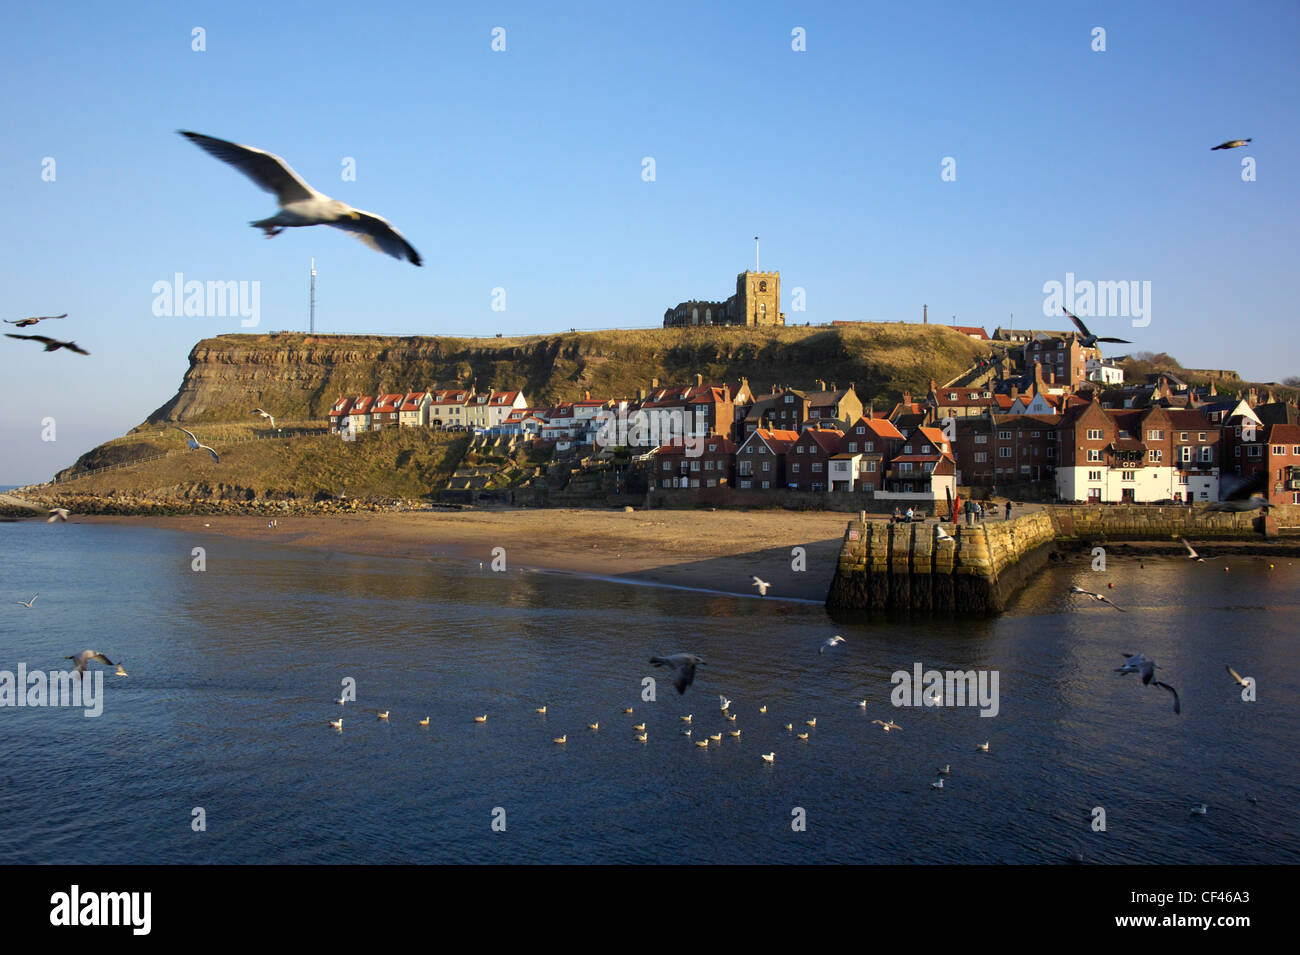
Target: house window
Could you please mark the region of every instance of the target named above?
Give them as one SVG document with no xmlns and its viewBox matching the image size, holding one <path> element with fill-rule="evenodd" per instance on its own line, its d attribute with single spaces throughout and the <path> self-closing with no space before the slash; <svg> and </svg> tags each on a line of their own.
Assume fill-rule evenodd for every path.
<svg viewBox="0 0 1300 955">
<path fill-rule="evenodd" d="M 1181 432 L 1180 440 L 1184 442 L 1189 440 L 1189 432 Z"/>
<path fill-rule="evenodd" d="M 812 473 L 822 473 L 824 469 L 822 462 L 813 462 L 812 467 Z"/>
<path fill-rule="evenodd" d="M 873 460 L 865 463 L 865 471 L 868 473 L 872 473 L 876 472 L 877 468 L 877 462 Z"/>
<path fill-rule="evenodd" d="M 950 392 L 948 396 L 950 401 L 954 401 L 958 400 L 958 394 L 955 392 Z"/>
<path fill-rule="evenodd" d="M 998 439 L 1004 441 L 1012 439 L 1012 433 L 1009 431 L 998 431 Z"/>
<path fill-rule="evenodd" d="M 764 472 L 768 472 L 771 470 L 770 466 L 770 462 L 764 461 L 762 465 L 762 469 Z"/>
<path fill-rule="evenodd" d="M 1034 431 L 1031 433 L 1031 437 L 1036 439 L 1041 437 L 1040 436 L 1041 432 L 1039 431 Z"/>
<path fill-rule="evenodd" d="M 974 459 L 976 463 L 987 463 L 987 452 L 975 452 Z"/>
<path fill-rule="evenodd" d="M 709 471 L 714 470 L 714 460 L 708 460 L 704 462 L 704 470 Z"/>
<path fill-rule="evenodd" d="M 1008 458 L 1012 457 L 1012 449 L 1007 447 L 1002 447 L 998 448 L 998 458 Z"/>
<path fill-rule="evenodd" d="M 1193 459 L 1193 448 L 1187 445 L 1179 446 L 1179 457 L 1180 463 L 1190 463 Z"/>
<path fill-rule="evenodd" d="M 1100 450 L 1096 449 L 1090 449 L 1087 453 L 1087 460 L 1090 464 L 1094 462 L 1099 463 L 1102 461 L 1102 454 Z"/>
<path fill-rule="evenodd" d="M 1202 463 L 1212 463 L 1213 459 L 1213 448 L 1208 445 L 1200 447 L 1200 459 Z"/>
<path fill-rule="evenodd" d="M 1151 449 L 1149 452 L 1149 458 L 1152 463 L 1160 463 L 1162 460 L 1162 450 L 1158 449 Z"/>
<path fill-rule="evenodd" d="M 759 455 L 766 454 L 767 450 L 765 445 L 760 444 L 757 448 Z"/>
<path fill-rule="evenodd" d="M 764 489 L 770 489 L 770 482 L 768 481 L 761 482 L 761 487 Z"/>
<path fill-rule="evenodd" d="M 1097 470 L 1090 470 L 1088 473 L 1088 481 L 1101 481 L 1101 471 Z"/>
<path fill-rule="evenodd" d="M 791 469 L 792 473 L 798 473 L 800 470 L 800 464 L 796 462 L 791 464 Z"/>
<path fill-rule="evenodd" d="M 788 395 L 784 397 L 784 403 L 788 404 L 792 404 L 794 401 L 794 396 Z"/>
<path fill-rule="evenodd" d="M 981 434 L 977 434 L 974 438 L 974 444 L 987 444 L 987 435 Z"/>
<path fill-rule="evenodd" d="M 1248 457 L 1255 458 L 1261 457 L 1262 445 L 1255 444 L 1257 445 L 1248 445 Z"/>
<path fill-rule="evenodd" d="M 904 454 L 911 454 L 913 450 L 911 444 L 904 446 Z"/>
<path fill-rule="evenodd" d="M 798 454 L 802 454 L 805 452 L 805 448 L 803 446 L 799 446 L 795 449 Z"/>
<path fill-rule="evenodd" d="M 1271 447 L 1271 454 L 1277 456 L 1286 455 L 1286 449 L 1284 445 L 1277 445 Z"/>
<path fill-rule="evenodd" d="M 1148 429 L 1148 440 L 1164 440 L 1164 434 L 1163 430 Z"/>
<path fill-rule="evenodd" d="M 864 452 L 872 452 L 874 449 L 874 442 L 869 441 L 864 444 Z M 1300 447 L 1297 447 L 1296 453 L 1300 456 Z"/>
<path fill-rule="evenodd" d="M 901 462 L 898 467 L 900 474 L 905 473 L 910 473 L 912 470 L 912 462 Z"/>
<path fill-rule="evenodd" d="M 1136 478 L 1136 471 L 1122 471 L 1122 481 L 1127 482 L 1134 482 Z"/>
<path fill-rule="evenodd" d="M 866 430 L 864 426 L 859 426 L 855 428 L 855 434 L 861 435 L 865 434 Z"/>
<path fill-rule="evenodd" d="M 663 460 L 663 471 L 671 471 L 671 462 L 667 460 Z"/>
<path fill-rule="evenodd" d="M 1207 438 L 1207 432 L 1198 432 L 1198 442 L 1205 442 Z"/>
<path fill-rule="evenodd" d="M 1103 431 L 1100 429 L 1087 429 L 1087 440 L 1098 441 L 1103 439 Z"/>
<path fill-rule="evenodd" d="M 857 453 L 857 442 L 849 442 L 848 447 L 849 453 Z"/>
</svg>

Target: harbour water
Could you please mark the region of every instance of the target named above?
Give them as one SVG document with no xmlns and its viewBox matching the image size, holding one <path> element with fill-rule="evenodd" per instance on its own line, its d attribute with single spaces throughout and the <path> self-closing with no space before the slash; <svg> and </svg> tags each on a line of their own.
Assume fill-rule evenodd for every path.
<svg viewBox="0 0 1300 955">
<path fill-rule="evenodd" d="M 477 562 L 356 557 L 129 525 L 0 523 L 0 573 L 7 603 L 0 612 L 0 671 L 66 669 L 66 656 L 88 648 L 104 652 L 130 675 L 103 668 L 106 700 L 98 719 L 73 708 L 0 706 L 0 851 L 10 863 L 666 862 L 1063 863 L 1078 851 L 1091 863 L 1300 863 L 1300 773 L 1293 759 L 1300 733 L 1297 636 L 1300 560 L 1236 557 L 1199 564 L 1177 559 L 1113 560 L 1103 575 L 1083 564 L 1047 566 L 996 619 L 897 619 L 837 625 L 818 604 L 692 592 L 540 572 L 479 570 Z M 982 718 L 977 707 L 893 707 L 889 675 L 919 663 L 927 670 L 998 671 L 998 715 Z M 1151 655 L 1183 701 L 1178 716 L 1167 692 L 1113 672 L 1127 650 Z M 685 649 L 709 661 L 683 697 L 647 658 Z M 1071 584 L 1104 589 L 1126 613 L 1067 595 Z M 1226 665 L 1258 681 L 1258 702 L 1244 703 Z M 357 702 L 337 706 L 342 679 L 356 679 Z M 641 700 L 643 678 L 659 678 L 656 701 Z M 820 655 L 817 647 L 836 632 L 848 641 Z M 732 698 L 733 724 L 719 712 L 718 693 Z M 1106 832 L 1092 831 L 1094 806 L 1105 810 Z M 931 788 L 942 765 L 952 765 L 942 792 Z M 193 547 L 205 548 L 206 570 L 193 570 Z M 895 720 L 902 729 L 885 734 L 872 719 Z M 692 742 L 717 732 L 723 740 L 702 749 Z M 631 725 L 643 721 L 649 740 L 637 743 Z M 201 806 L 207 830 L 192 826 Z"/>
</svg>

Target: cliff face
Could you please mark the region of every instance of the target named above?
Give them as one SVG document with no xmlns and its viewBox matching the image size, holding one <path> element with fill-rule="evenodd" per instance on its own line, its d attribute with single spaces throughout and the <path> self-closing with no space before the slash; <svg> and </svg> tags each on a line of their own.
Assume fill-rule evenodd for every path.
<svg viewBox="0 0 1300 955">
<path fill-rule="evenodd" d="M 630 397 L 656 377 L 664 384 L 690 382 L 699 373 L 707 383 L 747 377 L 755 394 L 766 393 L 773 384 L 809 388 L 817 378 L 843 387 L 853 381 L 862 400 L 895 401 L 905 388 L 924 395 L 931 377 L 944 383 L 989 347 L 938 326 L 875 324 L 829 328 L 686 328 L 574 333 L 511 339 L 398 338 L 294 334 L 228 335 L 200 341 L 190 353 L 190 366 L 176 395 L 149 417 L 147 424 L 166 422 L 246 421 L 251 407 L 263 407 L 283 420 L 323 419 L 338 396 L 476 385 L 478 389 L 522 389 L 532 405 L 581 397 L 586 390 L 594 397 Z"/>
</svg>

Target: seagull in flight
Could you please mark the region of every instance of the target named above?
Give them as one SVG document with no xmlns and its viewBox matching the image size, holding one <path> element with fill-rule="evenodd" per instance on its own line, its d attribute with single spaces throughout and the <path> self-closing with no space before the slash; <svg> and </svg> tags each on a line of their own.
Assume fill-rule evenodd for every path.
<svg viewBox="0 0 1300 955">
<path fill-rule="evenodd" d="M 51 316 L 29 317 L 18 320 L 4 320 L 5 323 L 12 324 L 20 328 L 34 325 L 42 321 L 47 320 L 62 319 L 67 317 L 66 313 L 61 315 Z"/>
<path fill-rule="evenodd" d="M 845 638 L 839 635 L 836 635 L 826 641 L 819 649 L 819 654 L 824 653 L 825 648 L 837 646 L 846 642 Z"/>
<path fill-rule="evenodd" d="M 1111 601 L 1104 595 L 1084 590 L 1076 585 L 1072 585 L 1070 590 L 1071 594 L 1079 595 L 1083 595 L 1095 600 L 1109 605 L 1121 612 L 1126 612 Z"/>
<path fill-rule="evenodd" d="M 1132 343 L 1128 340 L 1111 337 L 1100 337 L 1092 334 L 1083 322 L 1075 315 L 1068 310 L 1063 308 L 1062 310 L 1080 332 L 1082 337 L 1080 344 L 1084 347 L 1095 347 L 1098 342 L 1117 343 Z"/>
<path fill-rule="evenodd" d="M 705 664 L 704 659 L 689 653 L 678 653 L 667 657 L 654 656 L 650 658 L 649 662 L 656 666 L 668 666 L 674 670 L 673 683 L 681 696 L 694 680 L 696 666 Z"/>
<path fill-rule="evenodd" d="M 181 430 L 186 436 L 189 449 L 194 450 L 206 450 L 215 462 L 219 463 L 220 459 L 216 451 L 209 447 L 201 444 L 193 434 L 192 432 L 182 428 L 176 427 L 177 430 Z"/>
<path fill-rule="evenodd" d="M 881 726 L 884 732 L 888 733 L 892 730 L 898 730 L 902 728 L 892 720 L 887 722 L 875 719 L 871 723 Z"/>
<path fill-rule="evenodd" d="M 180 134 L 213 156 L 235 167 L 265 191 L 275 195 L 281 210 L 276 215 L 249 224 L 263 230 L 267 238 L 273 238 L 286 228 L 325 224 L 350 232 L 373 249 L 420 267 L 422 260 L 417 251 L 382 217 L 350 206 L 316 191 L 299 177 L 282 158 L 262 150 L 181 129 Z"/>
<path fill-rule="evenodd" d="M 275 421 L 274 416 L 264 410 L 259 408 L 252 409 L 251 413 L 261 416 L 262 418 L 269 419 L 272 428 L 275 429 Z"/>
<path fill-rule="evenodd" d="M 1253 678 L 1245 678 L 1240 675 L 1229 665 L 1225 667 L 1236 683 L 1242 686 L 1250 686 L 1252 682 Z"/>
<path fill-rule="evenodd" d="M 757 588 L 761 596 L 766 596 L 767 592 L 771 585 L 770 582 L 763 581 L 757 576 L 752 576 L 752 585 Z"/>
<path fill-rule="evenodd" d="M 70 513 L 67 509 L 58 507 L 49 509 L 50 517 L 47 518 L 47 523 L 64 522 L 68 520 Z"/>
<path fill-rule="evenodd" d="M 1272 506 L 1263 494 L 1256 493 L 1247 499 L 1215 502 L 1207 506 L 1204 510 L 1215 512 L 1243 512 L 1261 509 L 1267 514 L 1268 510 Z"/>
<path fill-rule="evenodd" d="M 1241 139 L 1226 141 L 1214 147 L 1211 147 L 1211 151 L 1232 149 L 1244 146 L 1252 141 L 1252 138 Z"/>
<path fill-rule="evenodd" d="M 15 339 L 36 341 L 44 344 L 44 350 L 48 352 L 60 349 L 66 349 L 82 355 L 89 355 L 90 353 L 80 347 L 74 342 L 67 342 L 40 335 L 23 335 L 11 333 L 5 333 L 6 337 Z"/>
<path fill-rule="evenodd" d="M 64 659 L 74 660 L 77 674 L 83 674 L 87 666 L 92 660 L 100 662 L 109 666 L 117 666 L 102 653 L 91 650 L 86 650 L 74 656 L 68 656 Z"/>
<path fill-rule="evenodd" d="M 1157 666 L 1154 660 L 1147 658 L 1142 653 L 1123 653 L 1125 660 L 1124 664 L 1113 671 L 1122 675 L 1129 673 L 1138 673 L 1141 677 L 1143 685 L 1153 685 L 1166 689 L 1174 696 L 1174 713 L 1181 714 L 1180 700 L 1176 689 L 1170 685 L 1154 679 L 1154 670 Z"/>
<path fill-rule="evenodd" d="M 954 539 L 941 525 L 937 525 L 937 541 L 952 541 Z"/>
<path fill-rule="evenodd" d="M 28 601 L 24 602 L 25 601 L 18 600 L 15 602 L 24 606 L 29 609 L 32 609 L 35 600 L 39 594 L 34 594 L 32 598 Z"/>
<path fill-rule="evenodd" d="M 124 677 L 129 676 L 127 672 L 121 664 L 118 664 L 116 669 L 115 676 L 120 676 Z"/>
<path fill-rule="evenodd" d="M 720 709 L 724 711 L 728 709 L 732 701 L 723 695 L 719 695 Z"/>
<path fill-rule="evenodd" d="M 1200 555 L 1185 538 L 1182 541 L 1188 552 L 1188 558 L 1197 562 L 1203 562 L 1207 560 L 1218 559 L 1214 557 L 1207 558 Z"/>
</svg>

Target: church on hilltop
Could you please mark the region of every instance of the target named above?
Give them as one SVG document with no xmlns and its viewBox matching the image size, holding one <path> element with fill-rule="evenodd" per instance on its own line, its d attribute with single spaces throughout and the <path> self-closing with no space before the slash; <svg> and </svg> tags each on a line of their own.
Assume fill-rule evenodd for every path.
<svg viewBox="0 0 1300 955">
<path fill-rule="evenodd" d="M 785 326 L 785 316 L 780 310 L 780 271 L 764 272 L 746 270 L 737 276 L 735 293 L 724 302 L 690 300 L 665 310 L 663 327 L 700 326 Z"/>
</svg>

